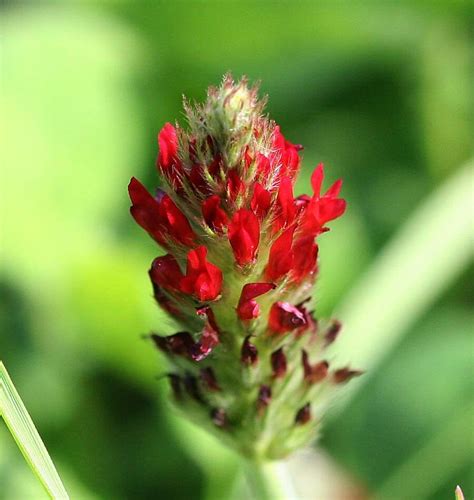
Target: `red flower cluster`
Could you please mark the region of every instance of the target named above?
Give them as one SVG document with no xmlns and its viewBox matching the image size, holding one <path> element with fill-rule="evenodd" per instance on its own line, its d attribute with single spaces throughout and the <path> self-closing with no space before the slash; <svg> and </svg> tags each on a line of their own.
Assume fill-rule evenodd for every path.
<svg viewBox="0 0 474 500">
<path fill-rule="evenodd" d="M 264 282 L 247 283 L 243 288 L 236 308 L 239 319 L 246 321 L 259 317 L 260 308 L 255 298 L 273 289 L 283 280 L 294 285 L 315 274 L 318 250 L 314 237 L 327 230 L 325 224 L 343 214 L 346 202 L 338 197 L 342 183 L 338 180 L 322 195 L 323 166 L 319 164 L 312 176 L 313 197 L 303 195 L 295 198 L 293 194 L 293 182 L 300 164 L 299 147 L 284 139 L 277 125 L 272 132 L 272 152 L 266 156 L 259 152 L 254 155 L 247 149 L 243 158 L 244 169 L 227 169 L 227 176 L 223 178 L 225 166 L 219 154 L 213 155 L 207 167 L 196 163 L 196 140 L 189 140 L 191 168 L 185 168 L 181 159 L 177 129 L 167 122 L 158 135 L 159 151 L 157 166 L 174 191 L 167 194 L 160 191 L 156 197 L 151 196 L 139 181 L 134 178 L 130 182 L 129 191 L 132 202 L 131 212 L 136 221 L 161 245 L 171 250 L 176 243 L 188 247 L 186 273 L 182 273 L 179 262 L 171 254 L 155 259 L 150 274 L 153 284 L 171 295 L 182 294 L 193 297 L 200 302 L 214 301 L 221 292 L 223 277 L 221 269 L 207 260 L 207 247 L 197 244 L 206 242 L 202 232 L 193 230 L 190 222 L 172 199 L 177 197 L 186 203 L 186 192 L 199 193 L 200 210 L 192 220 L 197 222 L 202 216 L 202 225 L 219 237 L 227 238 L 237 266 L 255 265 L 261 243 L 263 225 L 270 228 L 270 249 L 262 277 Z M 275 302 L 269 316 L 269 332 L 279 334 L 302 328 L 305 323 L 304 315 L 296 306 L 283 302 Z M 247 207 L 235 208 L 238 197 L 249 200 Z M 254 183 L 247 181 L 248 171 L 255 169 Z M 170 307 L 168 296 L 160 299 L 162 305 Z M 212 138 L 208 137 L 207 144 L 213 152 Z M 219 193 L 206 196 L 214 190 Z"/>
<path fill-rule="evenodd" d="M 322 194 L 324 172 L 322 164 L 317 166 L 311 177 L 313 195 L 294 196 L 294 183 L 299 171 L 301 147 L 286 140 L 279 127 L 262 115 L 263 105 L 256 99 L 256 90 L 226 79 L 219 89 L 210 89 L 204 106 L 186 107 L 190 131 L 166 123 L 159 133 L 157 167 L 164 187 L 153 197 L 135 177 L 129 184 L 132 216 L 168 253 L 155 259 L 149 272 L 156 301 L 183 326 L 182 331 L 166 337 L 153 335 L 154 343 L 174 361 L 177 372 L 169 377 L 176 395 L 189 397 L 206 408 L 214 424 L 224 429 L 233 423 L 232 407 L 215 407 L 216 401 L 238 402 L 242 369 L 251 369 L 261 362 L 261 356 L 269 356 L 253 387 L 258 387 L 252 411 L 261 416 L 281 392 L 273 390 L 278 380 L 295 375 L 295 349 L 287 348 L 290 339 L 303 339 L 296 356 L 303 373 L 301 381 L 304 392 L 316 382 L 339 384 L 360 373 L 346 368 L 329 373 L 329 366 L 324 360 L 310 363 L 308 351 L 314 357 L 311 341 L 317 332 L 317 322 L 304 306 L 317 273 L 318 246 L 315 240 L 328 229 L 326 224 L 344 214 L 346 203 L 339 195 L 343 183 L 339 180 Z M 291 415 L 291 424 L 304 424 L 311 419 L 311 403 L 301 399 Z M 334 322 L 321 337 L 323 349 L 336 339 L 340 324 Z M 207 397 L 208 393 L 230 391 L 232 395 L 217 400 Z M 205 359 L 205 366 L 198 369 L 192 364 Z"/>
<path fill-rule="evenodd" d="M 268 175 L 276 168 L 277 174 L 273 181 L 279 181 L 279 186 L 269 189 L 264 188 L 261 182 L 246 185 L 235 170 L 230 170 L 225 184 L 232 198 L 244 191 L 251 193 L 249 207 L 236 210 L 233 214 L 228 212 L 232 205 L 223 195 L 214 194 L 201 201 L 201 214 L 206 225 L 217 234 L 226 234 L 238 266 L 243 266 L 254 263 L 259 249 L 262 221 L 271 220 L 272 233 L 277 235 L 271 246 L 264 277 L 269 282 L 277 282 L 288 275 L 294 282 L 299 282 L 315 271 L 318 250 L 314 237 L 326 230 L 325 224 L 341 215 L 345 209 L 345 201 L 337 197 L 342 184 L 339 180 L 323 195 L 320 194 L 324 168 L 320 164 L 311 176 L 314 194 L 311 198 L 304 195 L 294 199 L 292 183 L 300 162 L 298 152 L 300 148 L 285 140 L 276 126 L 273 133 L 275 150 L 267 157 L 259 153 L 256 160 L 257 178 L 261 175 Z M 188 220 L 169 195 L 161 192 L 158 196 L 152 197 L 137 179 L 133 177 L 128 188 L 132 202 L 131 212 L 136 221 L 159 243 L 168 248 L 173 241 L 192 248 L 198 239 Z M 177 130 L 168 122 L 158 136 L 160 151 L 158 158 L 158 167 L 173 186 L 182 186 L 186 176 L 191 189 L 201 189 L 202 176 L 196 186 L 195 166 L 186 174 L 178 155 Z M 191 275 L 182 287 L 177 287 L 174 279 L 174 288 L 194 295 L 201 300 L 211 300 L 216 297 L 216 273 L 200 274 L 199 291 L 195 289 L 191 283 L 196 274 L 192 269 L 204 265 L 201 257 L 201 264 L 195 262 L 197 254 L 190 250 L 188 257 Z M 167 269 L 167 277 L 178 269 L 175 261 L 171 268 Z M 169 263 L 169 258 L 156 264 Z M 247 152 L 246 163 L 251 163 Z"/>
</svg>

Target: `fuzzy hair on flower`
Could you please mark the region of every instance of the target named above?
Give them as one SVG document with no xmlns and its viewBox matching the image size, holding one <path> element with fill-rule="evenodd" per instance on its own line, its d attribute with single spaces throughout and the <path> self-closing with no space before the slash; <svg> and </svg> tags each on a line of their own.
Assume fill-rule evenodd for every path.
<svg viewBox="0 0 474 500">
<path fill-rule="evenodd" d="M 149 335 L 155 345 L 168 359 L 172 398 L 185 415 L 217 435 L 245 456 L 260 459 L 279 459 L 316 437 L 326 408 L 336 388 L 362 372 L 347 367 L 333 367 L 326 357 L 327 347 L 335 341 L 341 327 L 338 321 L 318 321 L 310 304 L 318 271 L 318 238 L 329 230 L 328 224 L 344 214 L 346 203 L 340 196 L 342 181 L 338 180 L 323 190 L 324 170 L 322 163 L 316 167 L 311 177 L 312 195 L 294 196 L 294 185 L 300 168 L 302 147 L 287 140 L 277 125 L 263 114 L 265 101 L 258 99 L 258 87 L 250 87 L 246 79 L 236 82 L 227 74 L 218 88 L 210 87 L 203 105 L 184 104 L 188 127 L 166 123 L 158 135 L 159 152 L 156 163 L 161 185 L 153 196 L 135 177 L 129 184 L 132 217 L 167 253 L 153 260 L 149 273 L 156 302 L 179 326 L 180 332 L 165 337 L 158 331 Z"/>
</svg>

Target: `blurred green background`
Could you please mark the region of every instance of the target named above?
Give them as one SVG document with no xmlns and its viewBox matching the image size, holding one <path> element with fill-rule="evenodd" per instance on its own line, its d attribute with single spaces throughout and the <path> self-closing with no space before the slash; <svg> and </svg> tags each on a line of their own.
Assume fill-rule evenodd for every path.
<svg viewBox="0 0 474 500">
<path fill-rule="evenodd" d="M 268 111 L 291 141 L 304 144 L 304 167 L 297 189 L 309 191 L 309 174 L 317 162 L 324 160 L 329 183 L 342 175 L 349 211 L 321 241 L 321 277 L 317 292 L 318 316 L 330 316 L 337 309 L 345 326 L 340 353 L 369 371 L 327 421 L 318 458 L 295 471 L 295 481 L 309 484 L 326 466 L 323 482 L 336 483 L 331 497 L 314 487 L 310 498 L 452 499 L 455 484 L 462 484 L 467 499 L 473 496 L 473 332 L 472 201 L 472 178 L 465 175 L 474 136 L 472 114 L 472 4 L 460 1 L 342 2 L 259 1 L 107 2 L 2 2 L 2 79 L 0 128 L 3 141 L 1 206 L 0 353 L 73 498 L 125 498 L 230 499 L 240 479 L 234 456 L 177 417 L 167 404 L 162 360 L 140 336 L 167 323 L 153 303 L 146 271 L 158 248 L 131 220 L 126 187 L 132 174 L 155 186 L 156 134 L 165 121 L 181 120 L 181 95 L 201 101 L 209 84 L 217 84 L 227 70 L 262 82 L 262 93 L 269 93 Z M 0 499 L 42 498 L 41 491 L 4 426 L 0 425 Z"/>
</svg>

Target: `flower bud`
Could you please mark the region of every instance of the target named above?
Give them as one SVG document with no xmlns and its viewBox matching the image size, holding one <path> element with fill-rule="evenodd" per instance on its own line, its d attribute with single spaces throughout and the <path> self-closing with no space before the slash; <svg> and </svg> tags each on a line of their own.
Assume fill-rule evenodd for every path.
<svg viewBox="0 0 474 500">
<path fill-rule="evenodd" d="M 274 378 L 282 378 L 285 376 L 287 369 L 287 362 L 286 357 L 283 351 L 283 348 L 281 348 L 271 354 L 271 364 Z"/>
<path fill-rule="evenodd" d="M 255 365 L 258 361 L 258 352 L 255 346 L 249 342 L 249 337 L 251 336 L 247 336 L 244 341 L 242 345 L 241 352 L 241 361 L 243 365 L 250 366 Z"/>
<path fill-rule="evenodd" d="M 339 369 L 334 372 L 333 377 L 335 383 L 338 384 L 342 384 L 349 381 L 350 380 L 355 377 L 357 377 L 363 374 L 363 372 L 359 370 L 354 370 L 347 367 L 341 369 Z"/>
<path fill-rule="evenodd" d="M 258 304 L 254 299 L 259 296 L 275 288 L 275 285 L 271 283 L 250 283 L 243 286 L 237 309 L 237 313 L 240 319 L 245 320 L 250 320 L 258 317 L 260 313 L 260 308 Z"/>
<path fill-rule="evenodd" d="M 300 425 L 304 425 L 305 424 L 311 420 L 311 407 L 310 403 L 306 403 L 302 408 L 300 408 L 296 414 L 295 419 L 295 423 Z"/>
<path fill-rule="evenodd" d="M 272 332 L 279 334 L 285 333 L 294 330 L 303 326 L 306 324 L 305 316 L 301 310 L 294 306 L 286 302 L 279 302 L 274 303 L 270 311 L 269 320 L 269 327 Z"/>
<path fill-rule="evenodd" d="M 313 365 L 310 364 L 309 359 L 308 353 L 304 349 L 302 352 L 302 361 L 304 374 L 304 378 L 309 384 L 313 384 L 321 381 L 325 379 L 328 373 L 329 365 L 327 361 L 321 361 Z"/>
</svg>

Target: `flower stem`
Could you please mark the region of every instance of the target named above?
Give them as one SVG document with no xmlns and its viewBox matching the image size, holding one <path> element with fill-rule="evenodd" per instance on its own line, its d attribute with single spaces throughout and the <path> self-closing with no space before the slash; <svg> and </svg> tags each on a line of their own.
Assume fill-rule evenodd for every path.
<svg viewBox="0 0 474 500">
<path fill-rule="evenodd" d="M 252 500 L 297 500 L 297 496 L 294 490 L 290 475 L 284 462 L 247 461 L 245 464 L 245 473 L 250 491 Z"/>
</svg>

